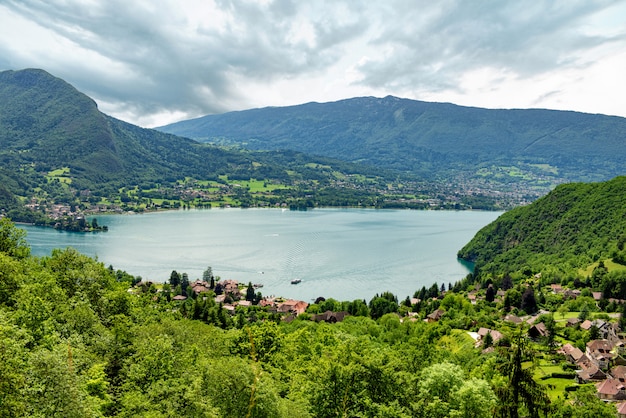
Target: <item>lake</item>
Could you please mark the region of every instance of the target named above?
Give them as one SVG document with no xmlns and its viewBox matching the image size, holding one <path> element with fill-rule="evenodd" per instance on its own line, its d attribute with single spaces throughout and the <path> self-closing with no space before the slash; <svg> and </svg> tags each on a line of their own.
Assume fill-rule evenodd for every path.
<svg viewBox="0 0 626 418">
<path fill-rule="evenodd" d="M 82 253 L 95 257 L 106 265 L 161 284 L 168 280 L 172 270 L 188 273 L 191 281 L 201 277 L 207 266 L 211 266 L 215 275 L 245 283 L 261 283 L 265 286 L 259 290 L 264 295 L 277 295 L 309 301 L 319 296 L 341 300 L 370 299 L 377 293 L 391 291 L 401 300 L 425 286 L 453 283 L 463 278 L 470 272 L 469 267 L 455 258 L 457 251 L 471 239 L 479 229 L 496 219 L 502 212 L 462 211 L 429 211 L 350 209 L 317 209 L 306 211 L 294 211 L 275 209 L 213 209 L 176 211 L 130 215 L 105 215 L 97 217 L 98 223 L 110 227 L 108 232 L 82 234 L 24 225 L 33 255 L 48 256 L 53 248 L 73 247 Z M 301 283 L 293 286 L 292 279 L 300 279 Z"/>
</svg>

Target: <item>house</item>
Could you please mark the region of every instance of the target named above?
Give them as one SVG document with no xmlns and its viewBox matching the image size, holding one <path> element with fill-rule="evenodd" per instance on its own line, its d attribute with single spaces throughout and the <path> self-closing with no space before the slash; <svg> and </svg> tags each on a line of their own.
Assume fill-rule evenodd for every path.
<svg viewBox="0 0 626 418">
<path fill-rule="evenodd" d="M 590 359 L 587 355 L 583 354 L 583 355 L 576 363 L 580 369 L 576 371 L 576 379 L 577 383 L 581 384 L 600 381 L 606 379 L 607 375 L 601 370 L 595 362 Z"/>
<path fill-rule="evenodd" d="M 305 312 L 308 306 L 307 302 L 290 299 L 280 303 L 277 307 L 277 311 L 281 313 L 291 313 L 297 316 Z"/>
<path fill-rule="evenodd" d="M 596 384 L 597 392 L 600 399 L 605 400 L 613 401 L 620 400 L 626 400 L 626 384 L 618 379 L 610 378 Z"/>
<path fill-rule="evenodd" d="M 595 301 L 598 301 L 602 299 L 602 292 L 592 292 L 592 295 Z"/>
<path fill-rule="evenodd" d="M 313 316 L 313 320 L 316 322 L 321 322 L 334 323 L 343 321 L 344 317 L 349 316 L 349 313 L 344 311 L 338 312 L 326 311 L 325 313 L 319 314 Z"/>
<path fill-rule="evenodd" d="M 175 301 L 183 301 L 187 299 L 187 297 L 183 295 L 177 295 L 172 298 Z"/>
<path fill-rule="evenodd" d="M 581 322 L 579 318 L 568 318 L 565 323 L 565 327 L 574 327 L 579 324 Z"/>
<path fill-rule="evenodd" d="M 523 320 L 519 317 L 512 314 L 508 314 L 504 317 L 504 321 L 510 322 L 515 324 L 517 325 L 523 323 Z"/>
<path fill-rule="evenodd" d="M 198 295 L 202 293 L 205 293 L 211 291 L 210 286 L 207 282 L 199 280 L 197 280 L 191 284 L 192 290 L 194 294 Z"/>
<path fill-rule="evenodd" d="M 531 339 L 535 340 L 546 337 L 550 334 L 549 333 L 544 323 L 540 321 L 540 323 L 534 325 L 528 330 L 528 334 Z"/>
<path fill-rule="evenodd" d="M 558 352 L 563 354 L 566 358 L 569 363 L 575 364 L 579 361 L 584 354 L 581 350 L 573 346 L 567 342 Z"/>
<path fill-rule="evenodd" d="M 616 403 L 617 413 L 617 417 L 620 418 L 626 418 L 626 402 L 622 402 L 617 404 Z"/>
<path fill-rule="evenodd" d="M 259 302 L 259 306 L 264 307 L 273 307 L 275 304 L 275 300 L 272 298 L 264 298 Z"/>
<path fill-rule="evenodd" d="M 217 282 L 221 284 L 223 293 L 229 295 L 235 299 L 239 299 L 241 295 L 239 287 L 238 282 L 234 280 L 224 280 L 219 282 Z"/>
<path fill-rule="evenodd" d="M 446 312 L 440 309 L 437 309 L 426 317 L 425 321 L 430 323 L 431 322 L 436 322 L 440 320 L 441 318 L 445 313 Z"/>
<path fill-rule="evenodd" d="M 558 294 L 562 292 L 563 290 L 562 286 L 559 284 L 551 284 L 551 289 L 554 294 Z"/>
<path fill-rule="evenodd" d="M 487 328 L 482 327 L 478 330 L 477 334 L 478 338 L 476 344 L 477 348 L 482 342 L 488 333 L 489 334 L 491 335 L 492 341 L 494 344 L 501 339 L 502 339 L 503 335 L 503 334 L 496 330 L 492 330 Z"/>
<path fill-rule="evenodd" d="M 566 289 L 563 293 L 564 298 L 567 299 L 575 299 L 581 295 L 581 291 L 577 289 L 572 290 L 568 289 Z"/>
<path fill-rule="evenodd" d="M 599 368 L 604 370 L 608 368 L 610 362 L 615 356 L 611 352 L 613 348 L 612 344 L 607 340 L 604 339 L 600 340 L 593 340 L 588 342 L 586 346 L 586 350 L 585 355 L 597 364 Z"/>
<path fill-rule="evenodd" d="M 610 375 L 614 378 L 619 380 L 623 382 L 626 382 L 626 366 L 622 365 L 614 367 L 610 370 Z"/>
<path fill-rule="evenodd" d="M 613 325 L 601 319 L 597 319 L 592 321 L 586 320 L 580 325 L 581 329 L 589 331 L 594 326 L 597 328 L 599 337 L 603 339 L 617 338 L 617 334 L 615 329 Z"/>
<path fill-rule="evenodd" d="M 580 325 L 580 328 L 587 331 L 591 328 L 592 324 L 592 321 L 588 320 L 584 320 Z"/>
</svg>

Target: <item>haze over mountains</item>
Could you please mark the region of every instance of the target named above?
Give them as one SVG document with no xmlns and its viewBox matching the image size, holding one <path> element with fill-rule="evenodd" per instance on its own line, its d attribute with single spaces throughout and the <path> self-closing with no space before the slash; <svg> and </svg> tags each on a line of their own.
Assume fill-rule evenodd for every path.
<svg viewBox="0 0 626 418">
<path fill-rule="evenodd" d="M 165 126 L 158 130 L 207 142 L 239 146 L 256 150 L 288 149 L 381 167 L 413 172 L 428 178 L 482 177 L 501 183 L 525 181 L 554 184 L 566 181 L 592 181 L 605 180 L 624 173 L 624 158 L 626 154 L 626 118 L 575 112 L 536 109 L 520 110 L 494 110 L 461 106 L 445 103 L 428 103 L 389 96 L 384 98 L 362 97 L 327 103 L 309 103 L 296 106 L 264 108 L 206 116 Z"/>
</svg>

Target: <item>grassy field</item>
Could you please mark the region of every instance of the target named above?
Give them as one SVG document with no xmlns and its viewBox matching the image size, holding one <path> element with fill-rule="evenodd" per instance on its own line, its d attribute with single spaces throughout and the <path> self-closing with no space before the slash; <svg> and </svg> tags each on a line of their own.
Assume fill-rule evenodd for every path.
<svg viewBox="0 0 626 418">
<path fill-rule="evenodd" d="M 552 401 L 565 396 L 565 388 L 572 385 L 576 385 L 574 379 L 570 378 L 556 378 L 552 377 L 546 378 L 554 373 L 565 373 L 560 364 L 553 364 L 549 362 L 540 362 L 534 372 L 535 379 L 543 385 L 547 387 L 547 391 L 549 396 Z"/>
<path fill-rule="evenodd" d="M 58 179 L 61 182 L 67 184 L 71 184 L 72 180 L 69 176 L 70 172 L 70 168 L 68 167 L 64 167 L 62 168 L 50 171 L 47 173 L 46 178 L 50 181 L 54 179 Z"/>
<path fill-rule="evenodd" d="M 608 259 L 603 261 L 604 264 L 608 271 L 622 270 L 626 270 L 626 266 L 619 264 L 615 263 L 611 260 L 608 260 Z M 587 269 L 581 269 L 580 268 L 579 273 L 585 277 L 590 276 L 595 268 L 597 267 L 599 263 L 595 263 L 585 268 Z"/>
</svg>

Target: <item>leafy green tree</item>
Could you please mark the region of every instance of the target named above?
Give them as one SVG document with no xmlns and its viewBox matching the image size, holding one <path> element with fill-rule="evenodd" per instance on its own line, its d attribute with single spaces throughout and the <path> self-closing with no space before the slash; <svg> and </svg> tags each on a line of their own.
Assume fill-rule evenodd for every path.
<svg viewBox="0 0 626 418">
<path fill-rule="evenodd" d="M 583 386 L 573 393 L 572 400 L 560 399 L 551 407 L 550 418 L 587 418 L 591 417 L 598 418 L 614 418 L 616 415 L 615 407 L 610 403 L 606 403 L 597 396 L 595 388 L 591 386 Z"/>
<path fill-rule="evenodd" d="M 26 405 L 24 397 L 24 393 L 26 381 L 26 377 L 24 373 L 27 365 L 25 360 L 24 332 L 7 320 L 4 311 L 0 311 L 0 417 L 13 417 L 24 416 Z"/>
<path fill-rule="evenodd" d="M 367 305 L 364 300 L 358 299 L 356 299 L 348 304 L 348 308 L 347 310 L 350 315 L 357 316 L 365 316 L 365 317 L 369 315 L 369 309 Z"/>
<path fill-rule="evenodd" d="M 20 259 L 24 259 L 30 255 L 30 248 L 26 240 L 26 231 L 17 227 L 6 217 L 2 217 L 0 220 L 0 253 L 4 253 L 11 257 L 14 257 Z"/>
<path fill-rule="evenodd" d="M 79 418 L 94 415 L 94 411 L 90 409 L 87 401 L 88 395 L 80 383 L 75 369 L 73 353 L 77 351 L 68 343 L 60 343 L 51 350 L 40 348 L 30 354 L 29 358 L 30 368 L 27 374 L 27 416 L 44 417 L 62 416 L 70 418 L 74 417 Z"/>
<path fill-rule="evenodd" d="M 458 416 L 465 418 L 490 418 L 494 416 L 494 412 L 497 404 L 497 398 L 488 382 L 482 379 L 471 378 L 464 381 L 460 388 L 453 396 L 453 404 L 460 414 Z"/>
<path fill-rule="evenodd" d="M 381 296 L 376 295 L 370 302 L 369 305 L 370 316 L 374 319 L 377 319 L 388 313 L 398 312 L 398 302 L 396 297 L 392 293 L 388 292 L 384 292 Z"/>
</svg>

